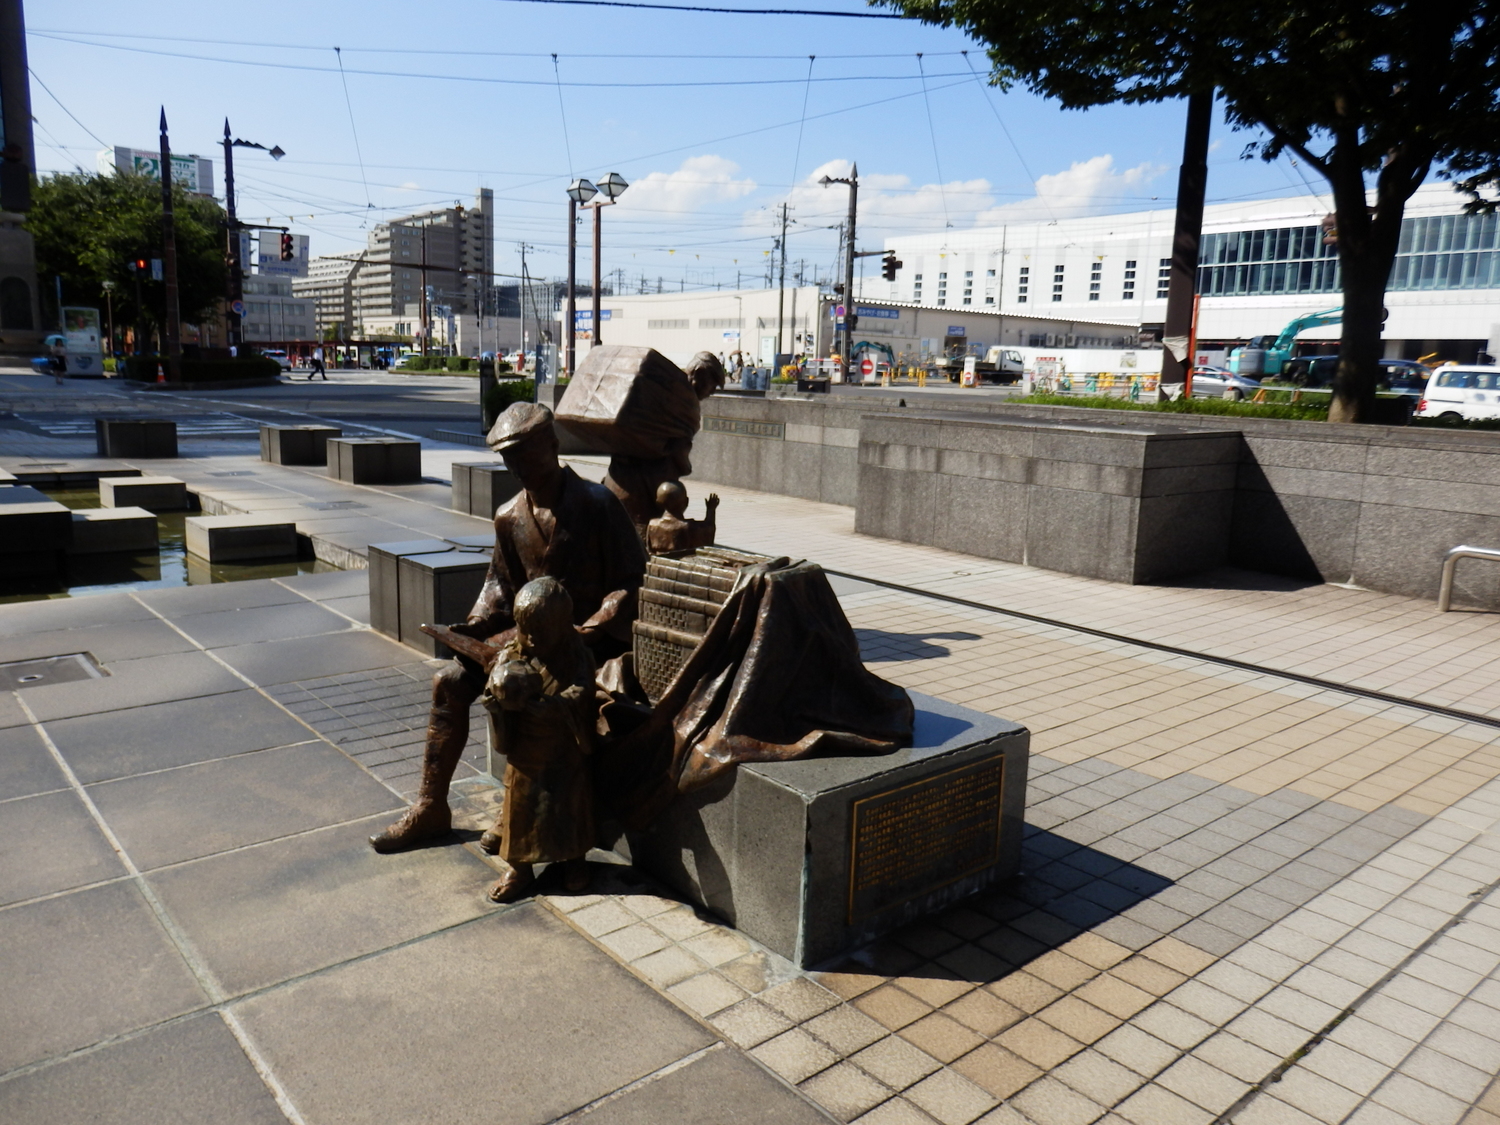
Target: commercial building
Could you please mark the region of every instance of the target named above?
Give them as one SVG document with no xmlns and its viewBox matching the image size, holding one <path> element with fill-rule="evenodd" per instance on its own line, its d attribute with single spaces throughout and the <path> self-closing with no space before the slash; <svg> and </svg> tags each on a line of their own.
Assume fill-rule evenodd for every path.
<svg viewBox="0 0 1500 1125">
<path fill-rule="evenodd" d="M 293 282 L 289 279 L 270 275 L 254 274 L 243 278 L 243 298 L 246 309 L 241 325 L 243 341 L 248 344 L 299 341 L 316 340 L 315 302 L 311 299 L 294 295 Z"/>
<path fill-rule="evenodd" d="M 1130 322 L 1158 331 L 1164 320 L 1174 215 L 1170 208 L 1126 214 L 1023 223 L 886 239 L 903 264 L 895 282 L 866 278 L 859 290 L 863 295 L 943 309 L 983 309 L 1054 317 Z M 1333 209 L 1328 196 L 1305 196 L 1210 205 L 1205 211 L 1200 263 L 1199 351 L 1277 332 L 1299 315 L 1338 307 L 1341 300 L 1337 249 L 1323 242 L 1322 220 Z M 1465 198 L 1445 183 L 1423 186 L 1409 202 L 1387 297 L 1386 356 L 1414 358 L 1429 355 L 1471 361 L 1481 352 L 1500 353 L 1500 218 L 1462 213 Z M 1326 351 L 1340 335 L 1337 324 L 1303 334 L 1303 343 Z"/>
<path fill-rule="evenodd" d="M 813 285 L 785 289 L 752 289 L 603 297 L 601 311 L 603 343 L 651 346 L 681 365 L 701 350 L 730 357 L 739 352 L 746 364 L 770 365 L 778 351 L 778 320 L 781 326 L 783 352 L 825 357 L 837 351 L 835 298 Z M 856 302 L 855 350 L 863 343 L 889 350 L 898 363 L 916 363 L 957 348 L 981 349 L 1001 343 L 1037 347 L 1132 347 L 1140 342 L 1134 322 L 1003 313 L 995 308 L 930 308 L 908 301 L 889 301 L 873 298 Z M 575 344 L 581 360 L 591 342 L 592 302 L 578 300 Z M 555 317 L 560 329 L 563 312 Z"/>
<path fill-rule="evenodd" d="M 123 146 L 100 150 L 96 156 L 97 169 L 102 175 L 117 171 L 123 174 L 143 175 L 160 180 L 160 149 L 139 150 Z M 213 160 L 190 154 L 171 153 L 173 182 L 189 193 L 212 197 L 214 193 Z"/>
</svg>

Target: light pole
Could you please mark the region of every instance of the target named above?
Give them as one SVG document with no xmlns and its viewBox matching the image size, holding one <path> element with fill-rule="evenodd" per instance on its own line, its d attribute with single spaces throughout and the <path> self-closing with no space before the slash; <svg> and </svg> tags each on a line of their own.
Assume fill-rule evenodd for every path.
<svg viewBox="0 0 1500 1125">
<path fill-rule="evenodd" d="M 114 326 L 112 304 L 112 298 L 116 283 L 112 280 L 105 279 L 101 284 L 106 296 L 107 304 L 108 344 L 107 353 L 110 358 L 114 359 Z"/>
<path fill-rule="evenodd" d="M 858 181 L 857 164 L 854 164 L 848 178 L 823 176 L 819 182 L 825 187 L 836 182 L 849 186 L 849 208 L 846 231 L 845 281 L 843 299 L 845 310 L 841 350 L 845 372 L 849 370 L 853 331 L 856 320 L 853 299 L 853 277 L 856 252 L 856 224 Z"/>
<path fill-rule="evenodd" d="M 593 216 L 593 246 L 591 347 L 602 343 L 601 276 L 601 212 L 603 207 L 614 204 L 630 185 L 617 172 L 611 172 L 597 183 L 598 191 L 606 198 L 592 202 Z"/>
<path fill-rule="evenodd" d="M 574 180 L 567 189 L 568 205 L 568 266 L 565 319 L 563 330 L 566 334 L 566 376 L 571 379 L 574 370 L 576 335 L 576 245 L 577 207 L 591 200 L 599 191 L 588 179 L 580 178 Z"/>
<path fill-rule="evenodd" d="M 232 137 L 230 126 L 226 116 L 224 127 L 223 145 L 225 162 L 226 218 L 228 233 L 228 271 L 227 288 L 228 308 L 226 318 L 228 345 L 234 347 L 241 343 L 241 317 L 235 310 L 236 303 L 243 299 L 242 276 L 243 264 L 240 260 L 240 228 L 236 214 L 233 161 L 233 148 L 238 147 L 260 149 L 267 152 L 275 160 L 279 161 L 286 153 L 277 145 L 266 151 L 265 146 Z"/>
</svg>

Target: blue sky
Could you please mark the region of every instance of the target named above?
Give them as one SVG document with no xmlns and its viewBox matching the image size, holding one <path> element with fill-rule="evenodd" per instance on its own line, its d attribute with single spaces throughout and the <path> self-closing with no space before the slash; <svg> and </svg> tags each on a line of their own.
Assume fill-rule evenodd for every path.
<svg viewBox="0 0 1500 1125">
<path fill-rule="evenodd" d="M 123 5 L 92 0 L 32 0 L 27 12 L 32 88 L 40 169 L 94 168 L 99 144 L 154 147 L 158 106 L 166 104 L 175 150 L 211 157 L 221 178 L 220 138 L 226 114 L 237 136 L 287 150 L 281 163 L 243 149 L 235 157 L 241 217 L 290 224 L 311 237 L 313 253 L 346 253 L 363 245 L 367 227 L 393 214 L 470 199 L 479 185 L 496 191 L 496 271 L 518 271 L 521 241 L 533 275 L 564 272 L 565 186 L 571 177 L 620 172 L 633 186 L 605 216 L 605 270 L 688 288 L 762 278 L 779 206 L 790 203 L 792 261 L 830 271 L 845 189 L 818 187 L 816 176 L 860 165 L 860 247 L 876 248 L 886 236 L 1052 216 L 1119 212 L 1171 205 L 1180 154 L 1183 107 L 1177 104 L 1071 112 L 1019 90 L 986 89 L 984 51 L 960 33 L 905 21 L 655 12 L 481 0 L 437 4 L 267 1 L 253 6 L 170 2 Z M 1298 169 L 1237 158 L 1250 137 L 1219 125 L 1211 158 L 1209 201 L 1308 194 Z M 820 0 L 814 7 L 862 11 L 853 0 Z"/>
</svg>

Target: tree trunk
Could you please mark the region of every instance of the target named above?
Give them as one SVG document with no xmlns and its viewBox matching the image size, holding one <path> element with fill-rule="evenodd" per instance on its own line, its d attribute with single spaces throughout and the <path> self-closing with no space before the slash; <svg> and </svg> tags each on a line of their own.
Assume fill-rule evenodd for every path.
<svg viewBox="0 0 1500 1125">
<path fill-rule="evenodd" d="M 1357 132 L 1338 136 L 1326 172 L 1333 187 L 1343 298 L 1343 310 L 1339 362 L 1330 400 L 1329 422 L 1366 423 L 1373 421 L 1379 380 L 1385 293 L 1399 241 L 1405 204 L 1425 177 L 1431 158 L 1408 150 L 1392 153 L 1378 176 L 1375 207 L 1369 208 Z"/>
</svg>

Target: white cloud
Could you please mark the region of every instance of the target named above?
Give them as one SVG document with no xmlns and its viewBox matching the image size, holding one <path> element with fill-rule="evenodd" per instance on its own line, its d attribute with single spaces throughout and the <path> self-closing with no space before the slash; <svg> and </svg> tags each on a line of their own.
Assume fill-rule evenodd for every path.
<svg viewBox="0 0 1500 1125">
<path fill-rule="evenodd" d="M 753 192 L 758 186 L 753 179 L 735 177 L 741 168 L 732 161 L 714 154 L 687 158 L 676 171 L 668 172 L 653 172 L 634 181 L 621 201 L 623 205 L 646 211 L 685 215 L 698 211 L 711 204 L 739 199 Z"/>
<path fill-rule="evenodd" d="M 1067 170 L 1039 177 L 1036 182 L 1036 195 L 1031 199 L 989 208 L 977 216 L 976 224 L 988 226 L 1011 222 L 1046 220 L 1084 215 L 1107 210 L 1126 210 L 1150 205 L 1148 200 L 1134 201 L 1148 184 L 1168 169 L 1164 166 L 1146 163 L 1116 172 L 1113 155 L 1103 154 L 1084 161 L 1076 161 Z"/>
<path fill-rule="evenodd" d="M 985 179 L 913 185 L 910 176 L 866 171 L 860 174 L 858 210 L 859 227 L 873 238 L 883 234 L 942 229 L 946 221 L 958 229 L 974 225 L 977 214 L 994 204 L 992 184 Z M 835 159 L 818 166 L 786 196 L 792 215 L 801 227 L 834 226 L 847 217 L 848 189 L 842 185 L 822 186 L 822 177 L 848 177 L 853 166 L 849 160 Z M 779 204 L 745 213 L 745 225 L 750 232 L 767 233 L 779 225 Z"/>
</svg>

